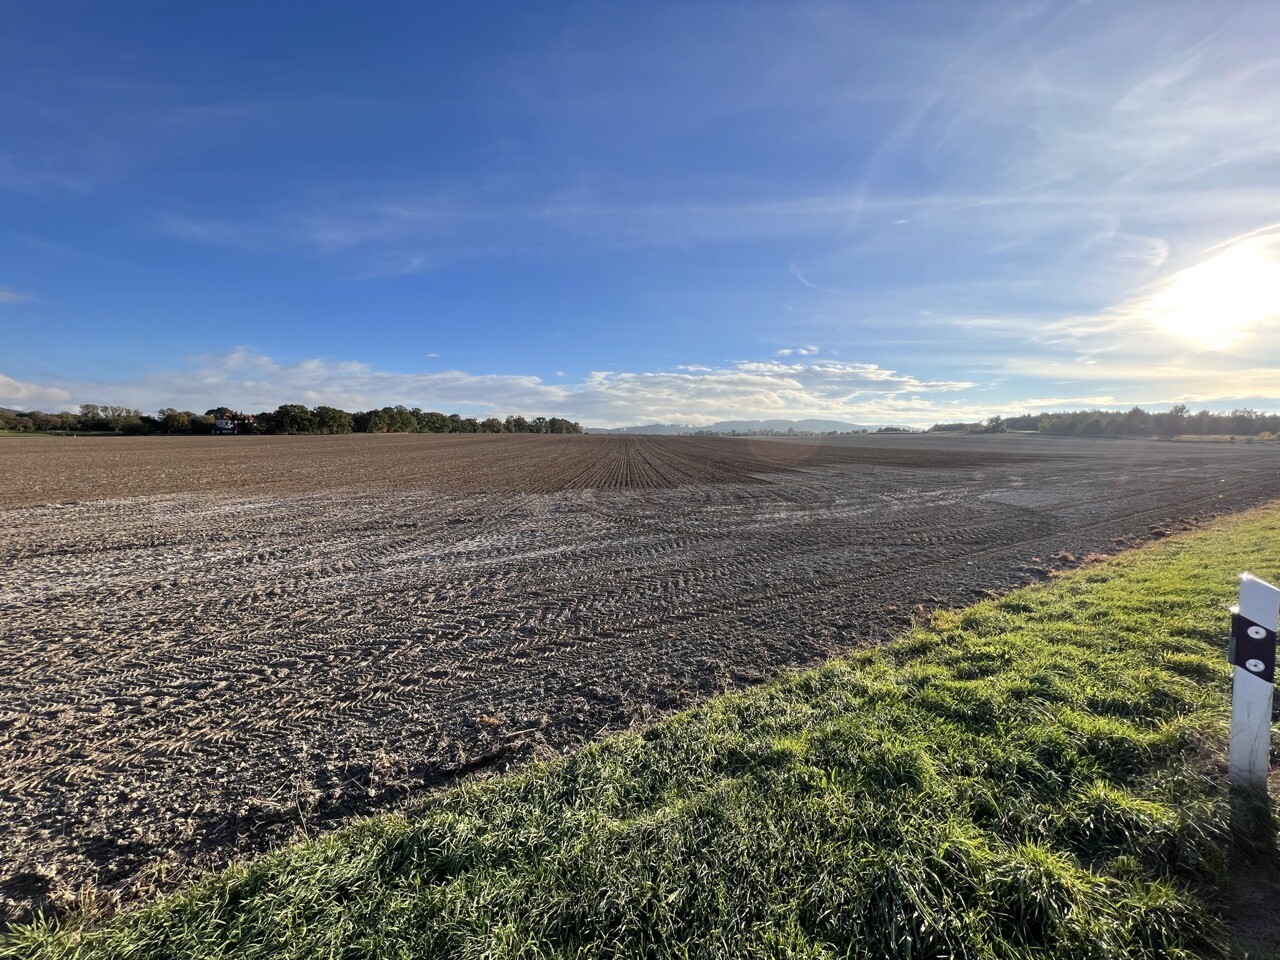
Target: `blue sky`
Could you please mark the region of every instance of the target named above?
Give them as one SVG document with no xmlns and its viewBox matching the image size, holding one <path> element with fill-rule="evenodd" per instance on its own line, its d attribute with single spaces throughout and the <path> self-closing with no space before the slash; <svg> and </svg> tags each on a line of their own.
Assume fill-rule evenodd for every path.
<svg viewBox="0 0 1280 960">
<path fill-rule="evenodd" d="M 60 2 L 8 3 L 0 39 L 0 406 L 55 409 L 86 401 L 203 408 L 328 402 L 351 409 L 396 402 L 474 414 L 565 415 L 595 425 L 749 417 L 811 417 L 921 424 L 1019 411 L 1099 406 L 1280 407 L 1280 6 L 1273 2 L 540 4 Z"/>
</svg>

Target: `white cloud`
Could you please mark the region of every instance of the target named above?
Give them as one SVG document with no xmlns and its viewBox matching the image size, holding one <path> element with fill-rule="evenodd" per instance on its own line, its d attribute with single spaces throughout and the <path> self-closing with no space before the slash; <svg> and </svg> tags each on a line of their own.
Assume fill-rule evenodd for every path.
<svg viewBox="0 0 1280 960">
<path fill-rule="evenodd" d="M 35 298 L 29 294 L 25 294 L 6 288 L 0 288 L 0 303 L 9 304 L 14 304 L 30 301 Z"/>
<path fill-rule="evenodd" d="M 64 408 L 71 402 L 72 396 L 68 391 L 56 386 L 47 386 L 18 381 L 0 373 L 0 405 L 24 408 L 34 408 L 43 404 Z"/>
<path fill-rule="evenodd" d="M 409 373 L 380 370 L 362 362 L 309 359 L 287 364 L 242 346 L 228 353 L 193 358 L 187 368 L 112 381 L 58 381 L 41 385 L 0 376 L 0 405 L 70 409 L 83 402 L 114 403 L 153 411 L 164 405 L 201 411 L 222 404 L 257 411 L 287 403 L 326 404 L 354 410 L 400 403 L 478 416 L 519 414 L 565 416 L 593 426 L 614 426 L 657 421 L 696 424 L 736 418 L 822 418 L 874 424 L 893 423 L 926 426 L 938 421 L 980 420 L 994 413 L 1188 403 L 1220 407 L 1260 402 L 1275 396 L 1276 368 L 1263 364 L 1241 365 L 1228 355 L 1137 362 L 1121 356 L 1059 362 L 1041 358 L 1005 360 L 1000 367 L 1021 382 L 1064 385 L 1069 392 L 993 399 L 991 382 L 951 379 L 926 379 L 867 363 L 781 359 L 737 361 L 720 366 L 690 365 L 655 371 L 596 370 L 575 381 L 547 380 L 535 375 L 478 374 L 457 370 Z"/>
<path fill-rule="evenodd" d="M 474 374 L 459 370 L 418 373 L 385 372 L 360 361 L 332 361 L 313 358 L 286 364 L 244 347 L 226 354 L 195 357 L 187 368 L 114 381 L 61 381 L 43 386 L 7 380 L 11 398 L 71 407 L 83 402 L 109 402 L 152 410 L 171 405 L 200 411 L 223 403 L 251 410 L 270 409 L 287 402 L 326 403 L 352 410 L 398 403 L 487 415 L 512 413 L 565 415 L 593 424 L 614 425 L 655 420 L 704 423 L 731 417 L 774 416 L 819 416 L 849 418 L 872 415 L 899 420 L 922 409 L 918 396 L 952 393 L 974 386 L 967 381 L 927 380 L 867 363 L 742 361 L 718 367 L 693 366 L 653 372 L 593 371 L 577 382 L 545 381 L 538 376 Z"/>
</svg>

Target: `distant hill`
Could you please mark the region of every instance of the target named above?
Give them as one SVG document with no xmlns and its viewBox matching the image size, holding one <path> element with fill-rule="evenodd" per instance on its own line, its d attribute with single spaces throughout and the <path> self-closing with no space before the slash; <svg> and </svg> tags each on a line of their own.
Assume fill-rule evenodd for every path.
<svg viewBox="0 0 1280 960">
<path fill-rule="evenodd" d="M 650 424 L 608 429 L 587 427 L 584 432 L 595 434 L 654 434 L 669 435 L 692 434 L 700 431 L 717 433 L 786 432 L 791 429 L 798 433 L 827 433 L 832 431 L 843 432 L 876 429 L 872 427 L 839 421 L 810 419 L 796 420 L 771 419 L 767 420 L 745 420 L 721 421 L 707 425 L 669 424 Z"/>
</svg>

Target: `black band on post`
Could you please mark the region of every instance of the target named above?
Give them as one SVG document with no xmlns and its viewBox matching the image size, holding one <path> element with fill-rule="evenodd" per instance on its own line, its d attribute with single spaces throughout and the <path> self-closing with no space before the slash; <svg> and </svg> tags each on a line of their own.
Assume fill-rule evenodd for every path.
<svg viewBox="0 0 1280 960">
<path fill-rule="evenodd" d="M 1239 614 L 1234 614 L 1231 623 L 1231 640 L 1229 650 L 1229 661 L 1234 665 L 1239 666 L 1268 683 L 1274 684 L 1275 676 L 1277 636 L 1275 631 L 1266 628 Z"/>
</svg>

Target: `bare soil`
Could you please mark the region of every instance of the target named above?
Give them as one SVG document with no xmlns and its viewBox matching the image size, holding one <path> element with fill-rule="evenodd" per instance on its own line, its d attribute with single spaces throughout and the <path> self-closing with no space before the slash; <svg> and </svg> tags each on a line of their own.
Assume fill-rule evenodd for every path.
<svg viewBox="0 0 1280 960">
<path fill-rule="evenodd" d="M 678 486 L 761 481 L 761 475 L 797 468 L 854 463 L 866 466 L 976 466 L 1039 459 L 1046 454 L 991 447 L 934 452 L 897 445 L 682 437 L 577 435 L 421 435 L 406 434 L 323 437 L 40 437 L 9 439 L 0 462 L 0 508 L 161 494 L 284 495 L 353 489 L 388 491 L 425 489 L 449 493 L 510 492 L 538 493 L 582 489 L 670 489 Z"/>
<path fill-rule="evenodd" d="M 637 437 L 363 436 L 326 438 L 0 439 L 0 846 L 0 922 L 89 902 L 109 907 L 136 902 L 235 858 L 358 814 L 405 804 L 439 784 L 563 750 L 888 635 L 935 606 L 957 604 L 1227 512 L 1280 496 L 1280 445 L 1202 445 L 1009 437 L 851 437 L 814 441 Z"/>
</svg>

